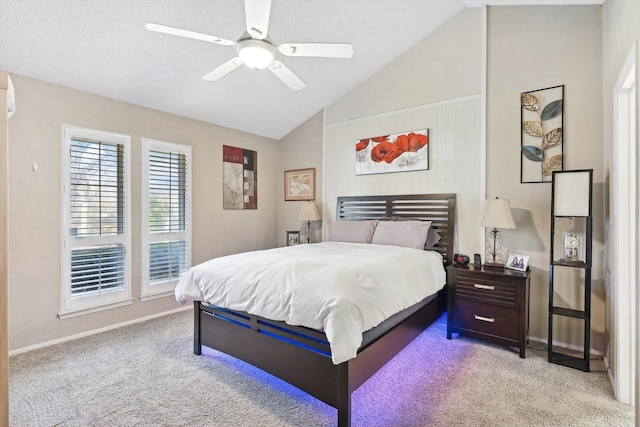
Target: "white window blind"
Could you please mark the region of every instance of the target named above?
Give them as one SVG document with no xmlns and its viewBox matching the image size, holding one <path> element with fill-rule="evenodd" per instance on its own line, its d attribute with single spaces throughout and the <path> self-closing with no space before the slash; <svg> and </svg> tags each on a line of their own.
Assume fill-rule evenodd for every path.
<svg viewBox="0 0 640 427">
<path fill-rule="evenodd" d="M 65 192 L 63 238 L 63 298 L 61 315 L 106 306 L 123 301 L 130 297 L 129 262 L 129 231 L 128 163 L 129 137 L 103 132 L 64 126 L 63 134 L 65 182 L 64 187 Z"/>
<path fill-rule="evenodd" d="M 145 140 L 146 152 L 145 168 L 146 172 L 146 211 L 144 228 L 147 232 L 146 253 L 144 258 L 146 274 L 143 285 L 143 296 L 151 295 L 173 291 L 175 285 L 190 266 L 191 231 L 190 186 L 190 148 L 176 144 L 150 140 Z"/>
<path fill-rule="evenodd" d="M 125 253 L 123 245 L 106 245 L 85 248 L 73 249 L 71 252 L 71 292 L 72 296 L 92 294 L 99 294 L 106 290 L 114 290 L 124 288 L 125 282 L 124 278 L 125 274 L 124 263 Z"/>
<path fill-rule="evenodd" d="M 123 234 L 124 228 L 124 146 L 120 144 L 111 144 L 98 141 L 91 141 L 76 139 L 71 139 L 70 154 L 71 175 L 70 180 L 71 189 L 70 193 L 71 201 L 71 232 L 74 237 L 114 235 Z"/>
<path fill-rule="evenodd" d="M 71 139 L 70 156 L 71 173 L 70 180 L 70 191 L 71 237 L 76 239 L 86 237 L 115 236 L 124 235 L 124 145 L 76 139 Z M 112 244 L 71 249 L 71 296 L 99 293 L 105 290 L 124 288 L 124 261 L 125 253 L 123 244 Z"/>
</svg>

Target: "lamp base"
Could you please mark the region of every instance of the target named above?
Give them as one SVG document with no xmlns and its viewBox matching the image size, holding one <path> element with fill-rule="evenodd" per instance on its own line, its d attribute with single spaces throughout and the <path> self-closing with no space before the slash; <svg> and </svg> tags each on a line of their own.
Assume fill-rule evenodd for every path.
<svg viewBox="0 0 640 427">
<path fill-rule="evenodd" d="M 487 262 L 483 264 L 483 267 L 489 269 L 503 270 L 505 269 L 505 265 L 500 263 L 491 262 Z"/>
</svg>

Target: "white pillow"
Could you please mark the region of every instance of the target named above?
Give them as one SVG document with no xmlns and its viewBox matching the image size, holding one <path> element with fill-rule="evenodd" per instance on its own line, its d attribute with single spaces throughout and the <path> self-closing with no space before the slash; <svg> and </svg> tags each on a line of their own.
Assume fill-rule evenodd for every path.
<svg viewBox="0 0 640 427">
<path fill-rule="evenodd" d="M 362 243 L 371 243 L 374 232 L 378 223 L 378 220 L 362 220 L 356 221 L 342 220 L 338 220 L 331 226 L 330 241 L 339 242 Z"/>
<path fill-rule="evenodd" d="M 431 221 L 380 221 L 375 230 L 372 241 L 373 244 L 393 245 L 418 249 L 424 249 Z"/>
</svg>

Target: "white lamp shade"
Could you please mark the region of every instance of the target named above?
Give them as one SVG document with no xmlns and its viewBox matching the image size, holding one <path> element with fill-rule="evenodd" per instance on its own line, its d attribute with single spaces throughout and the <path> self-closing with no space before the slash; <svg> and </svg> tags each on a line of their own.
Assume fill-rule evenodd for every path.
<svg viewBox="0 0 640 427">
<path fill-rule="evenodd" d="M 317 206 L 315 202 L 308 202 L 303 204 L 302 204 L 299 215 L 298 220 L 301 221 L 315 221 L 322 220 Z"/>
<path fill-rule="evenodd" d="M 585 171 L 571 171 L 555 172 L 553 176 L 554 194 L 554 216 L 590 216 L 591 171 L 587 170 Z"/>
<path fill-rule="evenodd" d="M 486 199 L 483 204 L 476 226 L 486 227 L 486 228 L 509 229 L 516 229 L 515 224 L 511 214 L 509 199 Z"/>
</svg>

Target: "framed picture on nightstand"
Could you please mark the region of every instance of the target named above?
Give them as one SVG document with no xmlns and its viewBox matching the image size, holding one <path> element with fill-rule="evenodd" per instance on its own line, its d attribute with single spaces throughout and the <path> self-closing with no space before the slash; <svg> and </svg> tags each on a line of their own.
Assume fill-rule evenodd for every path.
<svg viewBox="0 0 640 427">
<path fill-rule="evenodd" d="M 524 255 L 516 254 L 510 254 L 506 264 L 507 268 L 516 270 L 521 271 L 526 271 L 528 267 L 529 257 Z"/>
<path fill-rule="evenodd" d="M 300 231 L 287 231 L 286 234 L 286 245 L 289 246 L 298 245 L 300 242 Z"/>
</svg>

